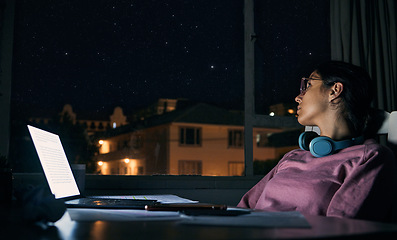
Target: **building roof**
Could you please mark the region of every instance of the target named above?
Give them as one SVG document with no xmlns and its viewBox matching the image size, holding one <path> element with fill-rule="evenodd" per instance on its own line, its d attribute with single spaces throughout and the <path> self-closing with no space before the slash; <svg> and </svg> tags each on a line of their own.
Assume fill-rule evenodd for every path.
<svg viewBox="0 0 397 240">
<path fill-rule="evenodd" d="M 109 130 L 101 134 L 97 137 L 109 137 L 131 132 L 135 130 L 142 129 L 167 124 L 178 122 L 179 123 L 188 123 L 209 124 L 230 125 L 234 125 L 243 126 L 243 113 L 236 111 L 231 111 L 204 103 L 199 103 L 187 106 L 170 112 L 166 112 L 163 114 L 150 117 L 143 120 L 130 123 L 130 124 L 119 127 L 118 128 Z"/>
<path fill-rule="evenodd" d="M 160 115 L 154 116 L 143 121 L 145 122 L 144 126 L 147 127 L 170 123 L 172 122 L 187 123 L 211 124 L 230 125 L 243 125 L 243 114 L 240 112 L 234 112 L 221 108 L 203 103 L 197 103 L 197 104 L 177 110 Z"/>
</svg>

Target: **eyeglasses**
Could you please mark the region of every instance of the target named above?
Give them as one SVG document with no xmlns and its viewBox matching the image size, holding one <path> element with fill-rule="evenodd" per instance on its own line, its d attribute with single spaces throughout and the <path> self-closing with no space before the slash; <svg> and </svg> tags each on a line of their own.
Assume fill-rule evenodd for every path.
<svg viewBox="0 0 397 240">
<path fill-rule="evenodd" d="M 301 79 L 300 94 L 304 94 L 311 85 L 309 82 L 309 81 L 320 80 L 322 81 L 322 79 L 321 79 L 305 78 L 305 77 Z"/>
</svg>

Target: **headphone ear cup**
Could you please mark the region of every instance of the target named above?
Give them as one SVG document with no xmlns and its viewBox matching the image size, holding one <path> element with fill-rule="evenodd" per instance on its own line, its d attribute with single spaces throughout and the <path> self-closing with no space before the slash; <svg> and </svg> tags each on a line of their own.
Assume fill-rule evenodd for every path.
<svg viewBox="0 0 397 240">
<path fill-rule="evenodd" d="M 323 136 L 321 136 L 314 139 L 310 142 L 309 148 L 312 155 L 316 157 L 322 157 L 330 155 L 334 153 L 335 151 L 334 142 L 331 138 Z"/>
<path fill-rule="evenodd" d="M 310 151 L 310 142 L 315 138 L 319 136 L 316 132 L 308 131 L 309 132 L 304 132 L 300 134 L 298 142 L 299 142 L 299 145 L 302 150 Z"/>
</svg>

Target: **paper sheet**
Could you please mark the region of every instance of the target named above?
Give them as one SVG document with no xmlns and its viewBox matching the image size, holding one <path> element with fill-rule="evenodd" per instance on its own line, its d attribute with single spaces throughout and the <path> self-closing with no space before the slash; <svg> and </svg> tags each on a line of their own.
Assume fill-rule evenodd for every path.
<svg viewBox="0 0 397 240">
<path fill-rule="evenodd" d="M 310 225 L 302 214 L 298 212 L 251 212 L 250 214 L 235 216 L 188 216 L 178 213 L 180 212 L 166 211 L 127 210 L 94 209 L 69 208 L 67 212 L 72 221 L 176 221 L 180 224 L 216 226 L 247 227 L 281 228 L 310 228 Z"/>
</svg>

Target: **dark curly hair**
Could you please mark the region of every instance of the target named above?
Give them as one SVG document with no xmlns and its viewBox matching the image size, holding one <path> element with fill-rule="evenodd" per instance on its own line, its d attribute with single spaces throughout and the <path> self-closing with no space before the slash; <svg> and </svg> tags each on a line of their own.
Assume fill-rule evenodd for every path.
<svg viewBox="0 0 397 240">
<path fill-rule="evenodd" d="M 365 69 L 363 68 L 349 63 L 337 61 L 331 61 L 319 65 L 315 70 L 322 77 L 324 86 L 329 87 L 333 86 L 337 82 L 343 83 L 343 90 L 340 96 L 343 102 L 337 107 L 341 107 L 342 116 L 346 119 L 349 127 L 355 136 L 363 135 L 368 123 L 372 100 L 373 100 L 375 93 L 375 89 L 373 81 Z"/>
</svg>

